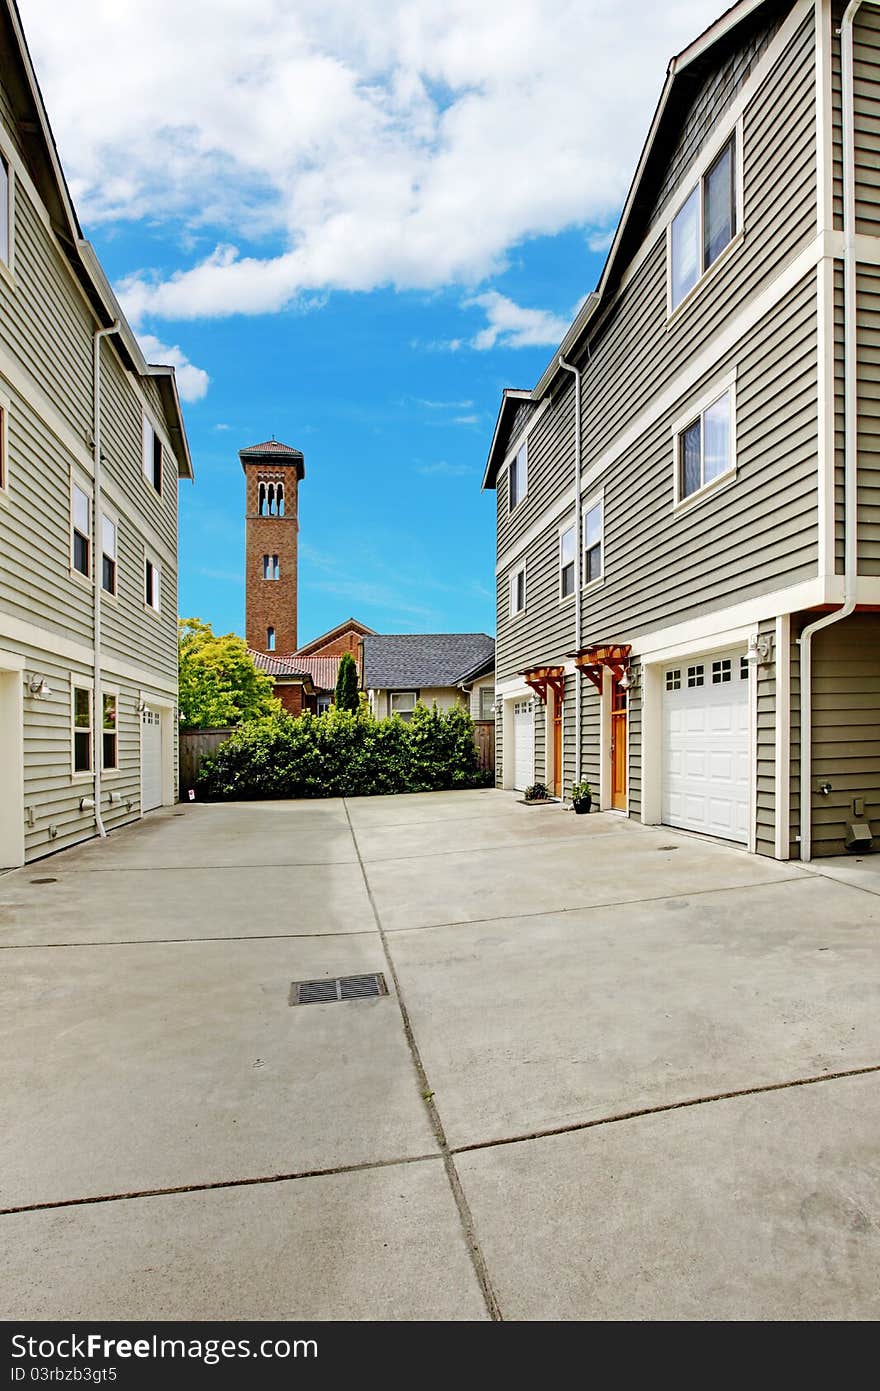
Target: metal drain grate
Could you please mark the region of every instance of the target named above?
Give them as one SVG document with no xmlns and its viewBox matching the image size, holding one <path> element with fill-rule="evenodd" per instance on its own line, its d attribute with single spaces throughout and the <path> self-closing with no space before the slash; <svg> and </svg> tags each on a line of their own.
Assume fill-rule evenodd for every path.
<svg viewBox="0 0 880 1391">
<path fill-rule="evenodd" d="M 382 996 L 388 993 L 384 975 L 380 973 L 290 983 L 289 1002 L 291 1006 L 320 1002 L 333 1002 Z"/>
<path fill-rule="evenodd" d="M 36 878 L 31 880 L 30 883 L 34 885 L 44 885 L 58 882 L 56 878 L 50 877 L 44 878 Z"/>
</svg>

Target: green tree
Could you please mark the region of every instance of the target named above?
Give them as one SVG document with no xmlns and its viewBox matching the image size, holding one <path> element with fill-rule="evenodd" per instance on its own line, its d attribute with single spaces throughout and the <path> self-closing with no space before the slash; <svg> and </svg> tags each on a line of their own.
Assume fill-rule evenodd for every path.
<svg viewBox="0 0 880 1391">
<path fill-rule="evenodd" d="M 281 704 L 274 695 L 272 677 L 256 668 L 244 640 L 233 634 L 215 635 L 210 625 L 195 617 L 179 621 L 179 705 L 182 729 L 236 727 L 243 721 L 281 713 Z"/>
<path fill-rule="evenodd" d="M 339 711 L 359 712 L 360 704 L 359 685 L 357 667 L 351 653 L 345 653 L 340 661 L 334 695 L 334 704 Z"/>
</svg>

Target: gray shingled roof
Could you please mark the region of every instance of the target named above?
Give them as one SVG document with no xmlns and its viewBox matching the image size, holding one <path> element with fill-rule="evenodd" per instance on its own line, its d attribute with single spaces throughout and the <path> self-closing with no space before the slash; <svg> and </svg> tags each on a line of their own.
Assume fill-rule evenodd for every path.
<svg viewBox="0 0 880 1391">
<path fill-rule="evenodd" d="M 447 633 L 443 634 L 421 634 L 371 635 L 363 638 L 364 662 L 364 684 L 367 689 L 421 689 L 432 687 L 454 686 L 481 666 L 494 661 L 495 640 L 484 633 Z"/>
</svg>

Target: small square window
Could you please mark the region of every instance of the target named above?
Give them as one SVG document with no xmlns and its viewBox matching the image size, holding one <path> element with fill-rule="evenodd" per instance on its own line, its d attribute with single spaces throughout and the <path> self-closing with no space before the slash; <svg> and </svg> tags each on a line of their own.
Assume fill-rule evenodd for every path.
<svg viewBox="0 0 880 1391">
<path fill-rule="evenodd" d="M 142 462 L 144 475 L 150 482 L 157 493 L 161 494 L 162 487 L 163 454 L 161 441 L 150 421 L 144 415 L 143 420 L 143 443 Z"/>
<path fill-rule="evenodd" d="M 525 610 L 525 569 L 521 568 L 513 573 L 510 577 L 510 617 L 515 616 Z"/>
<path fill-rule="evenodd" d="M 687 685 L 689 688 L 702 687 L 704 684 L 704 669 L 703 665 L 696 665 L 687 667 Z"/>
<path fill-rule="evenodd" d="M 681 689 L 681 673 L 680 669 L 674 669 L 666 672 L 665 678 L 666 688 L 669 691 L 676 691 Z"/>
<path fill-rule="evenodd" d="M 730 682 L 732 678 L 732 663 L 730 659 L 724 659 L 712 662 L 712 684 L 721 684 Z"/>
<path fill-rule="evenodd" d="M 740 656 L 740 665 L 739 669 L 740 673 L 740 679 L 748 679 L 749 673 L 749 664 L 747 656 Z"/>
</svg>

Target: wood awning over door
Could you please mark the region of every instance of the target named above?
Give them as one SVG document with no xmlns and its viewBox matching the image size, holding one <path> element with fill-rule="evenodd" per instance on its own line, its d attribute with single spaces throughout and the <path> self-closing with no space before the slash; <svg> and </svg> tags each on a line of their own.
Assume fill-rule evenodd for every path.
<svg viewBox="0 0 880 1391">
<path fill-rule="evenodd" d="M 541 666 L 528 669 L 521 673 L 525 682 L 535 693 L 542 704 L 546 704 L 548 690 L 552 690 L 557 701 L 564 700 L 565 681 L 565 672 L 563 666 Z"/>
<path fill-rule="evenodd" d="M 602 694 L 603 672 L 607 668 L 618 681 L 628 666 L 632 645 L 609 642 L 602 642 L 583 647 L 574 656 L 575 667 L 581 669 L 585 675 Z"/>
</svg>

